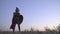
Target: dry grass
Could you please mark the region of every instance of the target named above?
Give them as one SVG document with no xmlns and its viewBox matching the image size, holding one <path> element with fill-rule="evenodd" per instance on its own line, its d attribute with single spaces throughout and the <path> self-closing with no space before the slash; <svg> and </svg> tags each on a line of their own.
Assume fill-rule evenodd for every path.
<svg viewBox="0 0 60 34">
<path fill-rule="evenodd" d="M 14 31 L 16 32 L 8 31 L 1 31 L 0 34 L 60 34 L 56 31 L 20 31 L 22 32 Z"/>
</svg>

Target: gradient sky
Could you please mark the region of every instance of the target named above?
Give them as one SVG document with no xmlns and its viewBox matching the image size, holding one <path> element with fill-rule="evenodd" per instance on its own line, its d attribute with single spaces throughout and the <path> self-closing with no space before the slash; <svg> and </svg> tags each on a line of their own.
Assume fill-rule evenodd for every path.
<svg viewBox="0 0 60 34">
<path fill-rule="evenodd" d="M 33 27 L 34 29 L 34 27 L 38 29 L 39 29 L 42 24 L 42 26 L 51 25 L 55 25 L 60 24 L 60 0 L 0 0 L 0 28 L 4 28 L 3 29 L 5 28 L 7 30 L 8 28 L 8 31 L 11 24 L 13 13 L 13 11 L 14 13 L 17 6 L 20 10 L 20 12 L 24 17 L 23 24 L 22 22 L 21 27 L 22 31 L 24 28 L 28 28 Z M 16 25 L 16 27 L 17 27 L 17 26 Z"/>
</svg>

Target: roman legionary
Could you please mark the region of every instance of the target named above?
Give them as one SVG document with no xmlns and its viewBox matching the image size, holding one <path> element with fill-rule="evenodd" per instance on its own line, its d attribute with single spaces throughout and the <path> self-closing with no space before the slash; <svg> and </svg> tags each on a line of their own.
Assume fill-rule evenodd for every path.
<svg viewBox="0 0 60 34">
<path fill-rule="evenodd" d="M 21 24 L 23 20 L 23 16 L 19 13 L 19 10 L 16 6 L 16 9 L 14 13 L 13 14 L 12 23 L 10 27 L 11 30 L 12 28 L 14 33 L 16 24 L 18 24 L 18 28 L 20 32 L 20 24 Z"/>
</svg>

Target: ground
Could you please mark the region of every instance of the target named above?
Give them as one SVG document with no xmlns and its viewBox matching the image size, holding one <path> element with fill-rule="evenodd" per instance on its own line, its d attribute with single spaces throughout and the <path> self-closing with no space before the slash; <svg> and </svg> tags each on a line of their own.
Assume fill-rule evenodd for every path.
<svg viewBox="0 0 60 34">
<path fill-rule="evenodd" d="M 44 31 L 24 31 L 20 32 L 16 31 L 15 32 L 9 31 L 0 31 L 0 34 L 60 34 L 58 32 L 52 31 L 46 31 L 48 32 Z"/>
</svg>

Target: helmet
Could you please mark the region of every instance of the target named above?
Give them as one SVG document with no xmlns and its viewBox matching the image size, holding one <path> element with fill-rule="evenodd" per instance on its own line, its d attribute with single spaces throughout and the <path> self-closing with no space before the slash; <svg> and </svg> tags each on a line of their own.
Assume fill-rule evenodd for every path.
<svg viewBox="0 0 60 34">
<path fill-rule="evenodd" d="M 17 12 L 19 12 L 19 8 L 17 6 L 15 10 Z"/>
</svg>

